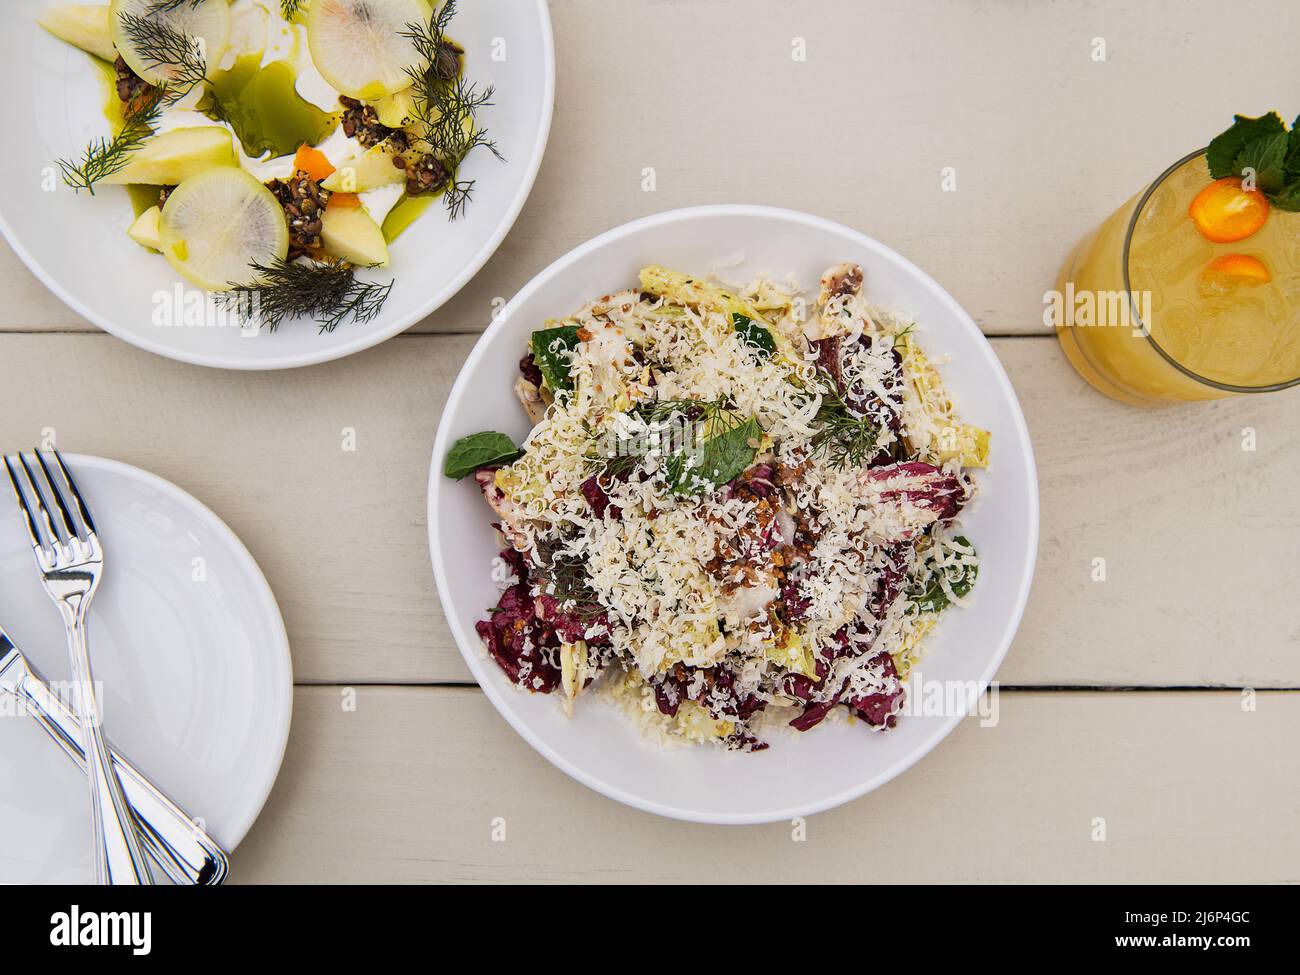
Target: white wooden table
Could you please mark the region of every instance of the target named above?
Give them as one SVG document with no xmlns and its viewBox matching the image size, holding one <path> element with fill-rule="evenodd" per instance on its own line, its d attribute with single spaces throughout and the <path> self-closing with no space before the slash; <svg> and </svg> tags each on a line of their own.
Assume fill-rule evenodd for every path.
<svg viewBox="0 0 1300 975">
<path fill-rule="evenodd" d="M 265 812 L 234 857 L 234 879 L 245 882 L 586 880 L 847 881 L 1300 881 L 1300 392 L 1143 413 L 1102 399 L 1076 377 L 1041 324 L 1042 297 L 1069 245 L 1142 184 L 1241 112 L 1291 111 L 1300 24 L 1285 0 L 1226 9 L 1218 2 L 973 0 L 884 3 L 839 0 L 552 0 L 560 73 L 551 145 L 531 200 L 499 253 L 457 299 L 407 334 L 345 361 L 287 373 L 243 374 L 195 369 L 136 350 L 88 326 L 51 297 L 6 248 L 0 255 L 0 444 L 27 445 L 52 426 L 63 448 L 118 458 L 169 478 L 207 503 L 246 541 L 276 591 L 290 632 L 297 685 L 289 754 Z M 662 820 L 602 799 L 546 764 L 500 719 L 471 681 L 441 616 L 424 543 L 424 479 L 444 395 L 499 296 L 507 297 L 555 257 L 607 227 L 665 208 L 728 200 L 786 205 L 840 220 L 892 245 L 942 281 L 983 326 L 1016 386 L 1034 438 L 1042 486 L 1042 540 L 1035 588 L 1021 631 L 1001 671 L 1000 723 L 987 730 L 970 719 L 914 770 L 869 796 L 808 822 L 806 842 L 793 842 L 789 825 L 723 829 Z M 52 360 L 79 376 L 81 392 L 54 401 L 30 377 Z M 357 452 L 341 450 L 342 428 L 357 430 Z M 492 842 L 494 818 L 506 818 L 508 842 Z M 944 167 L 956 169 L 956 193 L 940 189 Z M 1254 428 L 1258 449 L 1242 450 L 1244 427 Z M 656 190 L 642 190 L 643 168 L 654 167 Z M 347 687 L 358 692 L 355 712 L 340 706 Z M 1106 582 L 1092 581 L 1096 558 L 1106 560 Z"/>
</svg>

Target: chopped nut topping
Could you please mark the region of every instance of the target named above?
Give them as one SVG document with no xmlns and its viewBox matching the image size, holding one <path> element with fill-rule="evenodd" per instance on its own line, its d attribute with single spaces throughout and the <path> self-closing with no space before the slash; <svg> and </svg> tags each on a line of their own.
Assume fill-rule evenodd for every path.
<svg viewBox="0 0 1300 975">
<path fill-rule="evenodd" d="M 298 171 L 288 180 L 275 179 L 266 184 L 285 210 L 290 236 L 288 260 L 304 255 L 319 257 L 324 249 L 320 235 L 323 227 L 322 216 L 333 193 L 321 187 L 319 182 L 310 178 L 305 172 Z"/>
</svg>

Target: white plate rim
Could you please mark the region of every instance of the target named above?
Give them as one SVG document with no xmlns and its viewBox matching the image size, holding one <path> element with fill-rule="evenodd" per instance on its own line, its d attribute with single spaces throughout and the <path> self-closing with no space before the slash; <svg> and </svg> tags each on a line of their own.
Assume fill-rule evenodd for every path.
<svg viewBox="0 0 1300 975">
<path fill-rule="evenodd" d="M 74 473 L 78 468 L 103 469 L 145 484 L 174 499 L 196 517 L 205 521 L 218 537 L 227 544 L 233 557 L 243 565 L 261 600 L 259 608 L 273 625 L 274 647 L 268 647 L 267 652 L 283 670 L 284 697 L 282 701 L 281 716 L 274 729 L 274 762 L 269 767 L 269 778 L 256 786 L 261 798 L 251 804 L 245 818 L 222 831 L 229 836 L 229 855 L 244 840 L 261 813 L 278 777 L 286 751 L 292 719 L 294 691 L 291 651 L 287 631 L 273 591 L 260 567 L 247 547 L 223 519 L 191 494 L 172 482 L 154 473 L 114 459 L 75 453 L 62 453 Z M 147 775 L 148 769 L 140 769 Z"/>
<path fill-rule="evenodd" d="M 211 368 L 251 371 L 267 371 L 302 367 L 340 359 L 377 345 L 397 335 L 434 312 L 458 293 L 487 263 L 512 229 L 534 185 L 548 142 L 553 117 L 556 80 L 556 64 L 553 28 L 546 0 L 535 0 L 540 13 L 542 50 L 544 59 L 542 113 L 538 134 L 517 190 L 496 230 L 455 277 L 417 309 L 382 328 L 363 332 L 355 339 L 314 352 L 274 356 L 256 360 L 221 355 L 189 352 L 151 339 L 143 334 L 120 328 L 66 291 L 28 250 L 0 210 L 0 231 L 13 251 L 46 288 L 74 312 L 106 332 L 134 346 L 173 360 Z"/>
<path fill-rule="evenodd" d="M 509 326 L 511 315 L 553 276 L 611 242 L 638 231 L 674 221 L 717 216 L 760 216 L 787 220 L 854 237 L 866 249 L 898 261 L 928 285 L 951 313 L 980 340 L 978 345 L 999 388 L 1012 407 L 1012 419 L 1024 453 L 1031 521 L 1023 560 L 1027 568 L 995 654 L 980 677 L 974 700 L 978 700 L 1003 662 L 1023 618 L 1036 569 L 1040 527 L 1040 504 L 1036 462 L 1027 424 L 1011 382 L 988 341 L 970 315 L 933 277 L 902 255 L 861 231 L 825 218 L 790 209 L 756 204 L 714 204 L 673 209 L 627 222 L 586 241 L 551 263 L 520 289 L 479 337 L 457 376 L 443 408 L 431 455 L 426 519 L 433 574 L 448 625 L 464 659 L 480 688 L 515 731 L 550 763 L 580 783 L 625 805 L 667 818 L 716 825 L 756 825 L 816 814 L 861 797 L 900 775 L 931 752 L 958 724 L 964 714 L 950 713 L 912 753 L 881 772 L 842 792 L 816 801 L 760 813 L 713 813 L 684 809 L 635 796 L 611 786 L 573 764 L 542 741 L 515 712 L 486 669 L 487 658 L 478 651 L 478 636 L 466 634 L 455 614 L 447 610 L 451 603 L 444 579 L 448 572 L 435 536 L 443 478 L 437 461 L 446 453 L 451 418 L 469 387 L 468 378 L 495 335 Z"/>
</svg>

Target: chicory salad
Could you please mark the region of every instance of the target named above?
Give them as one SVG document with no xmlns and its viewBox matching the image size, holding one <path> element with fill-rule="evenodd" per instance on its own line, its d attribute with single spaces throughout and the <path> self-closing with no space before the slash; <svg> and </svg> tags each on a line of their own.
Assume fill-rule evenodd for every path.
<svg viewBox="0 0 1300 975">
<path fill-rule="evenodd" d="M 862 268 L 849 262 L 826 270 L 815 299 L 764 278 L 742 289 L 653 266 L 641 270 L 638 288 L 604 296 L 533 333 L 514 388 L 534 427 L 521 446 L 492 430 L 458 440 L 444 460 L 448 477 L 474 477 L 492 511 L 504 548 L 494 564 L 500 599 L 476 626 L 486 651 L 515 685 L 540 694 L 557 692 L 567 711 L 586 689 L 603 689 L 628 710 L 644 732 L 664 743 L 709 742 L 731 749 L 761 750 L 774 723 L 805 732 L 832 715 L 850 715 L 872 730 L 893 728 L 904 705 L 904 682 L 942 611 L 967 599 L 978 574 L 978 555 L 956 521 L 976 491 L 971 469 L 987 466 L 990 435 L 961 421 L 935 366 L 922 352 L 913 324 L 866 301 Z"/>
</svg>

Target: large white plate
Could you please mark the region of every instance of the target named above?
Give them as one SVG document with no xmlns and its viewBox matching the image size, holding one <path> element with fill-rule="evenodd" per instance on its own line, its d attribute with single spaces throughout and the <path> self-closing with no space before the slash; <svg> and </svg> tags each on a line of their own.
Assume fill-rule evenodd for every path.
<svg viewBox="0 0 1300 975">
<path fill-rule="evenodd" d="M 546 0 L 465 0 L 454 21 L 451 35 L 467 49 L 467 76 L 477 84 L 496 86 L 495 103 L 480 115 L 506 160 L 501 164 L 483 149 L 471 154 L 462 170 L 463 177 L 478 180 L 466 214 L 450 223 L 440 208 L 432 208 L 392 246 L 392 265 L 360 276 L 397 282 L 380 318 L 367 324 L 346 323 L 323 335 L 311 321 L 288 322 L 274 333 L 248 338 L 232 327 L 164 327 L 153 324 L 154 295 L 173 291 L 180 280 L 164 259 L 135 245 L 124 233 L 133 218 L 130 202 L 121 187 L 104 187 L 93 197 L 64 187 L 52 168 L 59 157 L 76 156 L 89 141 L 107 134 L 102 109 L 105 91 L 88 55 L 53 37 L 34 22 L 40 8 L 56 5 L 52 0 L 6 2 L 6 26 L 0 34 L 0 83 L 4 91 L 6 179 L 0 180 L 0 228 L 15 251 L 50 290 L 81 316 L 130 343 L 177 360 L 221 368 L 262 369 L 296 367 L 335 359 L 378 344 L 425 317 L 454 296 L 491 257 L 515 221 L 534 182 L 548 139 L 554 96 L 554 49 Z M 41 192 L 43 174 L 57 186 L 52 192 Z"/>
<path fill-rule="evenodd" d="M 825 267 L 849 259 L 865 267 L 867 296 L 917 318 L 920 340 L 928 354 L 952 358 L 942 370 L 966 420 L 992 431 L 992 464 L 980 477 L 983 493 L 961 518 L 982 559 L 972 607 L 949 612 L 931 638 L 920 671 L 925 681 L 949 682 L 966 704 L 989 683 L 1009 646 L 1028 598 L 1037 547 L 1038 495 L 1032 448 L 1015 394 L 993 351 L 969 316 L 934 280 L 894 251 L 856 231 L 810 215 L 763 207 L 728 205 L 678 210 L 635 221 L 595 238 L 555 262 L 519 292 L 477 343 L 451 392 L 434 445 L 428 500 L 428 522 L 434 571 L 446 616 L 466 661 L 494 705 L 522 736 L 557 767 L 605 795 L 650 812 L 714 824 L 769 822 L 820 811 L 861 795 L 898 775 L 934 747 L 961 719 L 960 713 L 905 716 L 890 734 L 870 734 L 863 725 L 827 724 L 797 739 L 779 735 L 769 750 L 754 754 L 725 753 L 711 748 L 663 750 L 642 742 L 624 715 L 595 701 L 579 699 L 573 719 L 566 719 L 556 700 L 516 689 L 485 654 L 473 627 L 498 597 L 488 566 L 497 549 L 490 514 L 472 480 L 449 482 L 441 473 L 446 452 L 459 436 L 494 428 L 521 440 L 530 429 L 512 389 L 528 337 L 546 318 L 564 316 L 591 298 L 636 285 L 638 269 L 653 262 L 700 275 L 723 263 L 731 280 L 762 272 L 781 278 L 788 273 L 812 288 Z"/>
<path fill-rule="evenodd" d="M 64 455 L 94 515 L 106 552 L 106 572 L 90 610 L 90 644 L 95 680 L 100 683 L 105 732 L 116 748 L 207 829 L 228 852 L 239 844 L 257 816 L 278 774 L 289 729 L 293 692 L 288 640 L 274 597 L 248 550 L 217 516 L 179 488 L 151 474 L 108 459 Z M 89 799 L 84 777 L 31 718 L 8 711 L 0 719 L 0 883 L 80 883 L 92 880 Z M 64 632 L 55 607 L 39 583 L 29 540 L 5 478 L 0 487 L 0 624 L 47 681 L 67 681 L 69 673 Z"/>
</svg>

